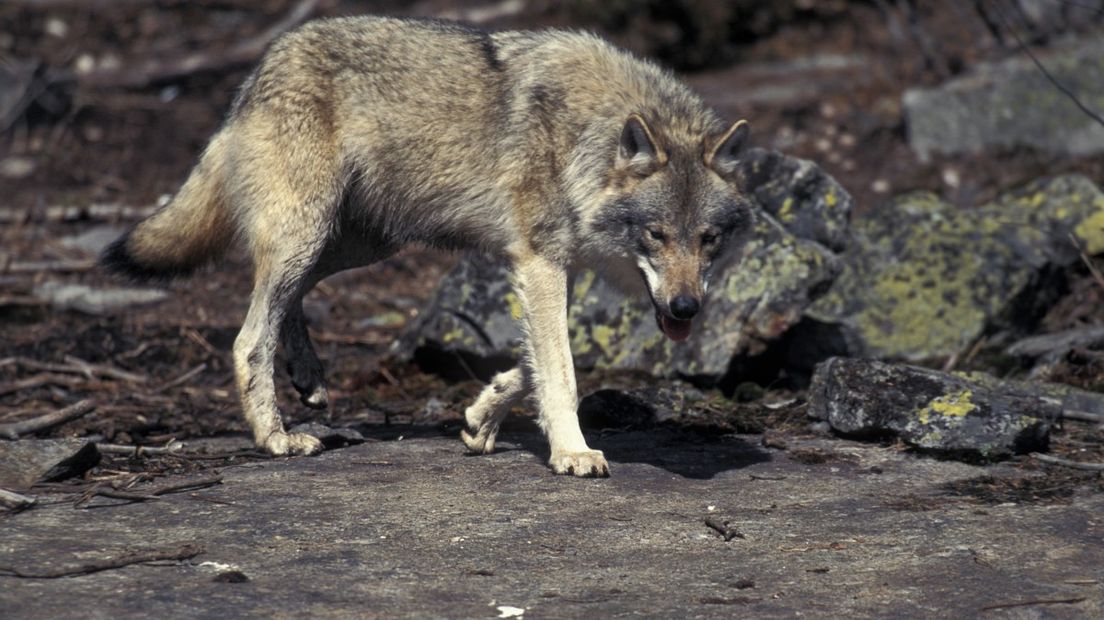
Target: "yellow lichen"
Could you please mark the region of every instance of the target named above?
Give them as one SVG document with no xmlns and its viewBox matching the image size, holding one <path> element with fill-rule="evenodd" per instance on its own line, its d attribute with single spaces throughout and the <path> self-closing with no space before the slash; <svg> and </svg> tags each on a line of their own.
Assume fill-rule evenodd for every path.
<svg viewBox="0 0 1104 620">
<path fill-rule="evenodd" d="M 918 414 L 918 420 L 923 424 L 928 424 L 934 416 L 945 418 L 951 417 L 956 418 L 963 418 L 978 408 L 972 401 L 972 390 L 965 390 L 956 393 L 941 395 L 931 400 Z"/>
<path fill-rule="evenodd" d="M 594 272 L 589 270 L 581 273 L 578 277 L 573 289 L 574 297 L 577 300 L 581 303 L 587 293 L 590 289 L 596 277 Z"/>
<path fill-rule="evenodd" d="M 795 217 L 792 210 L 794 201 L 792 196 L 785 199 L 778 213 L 779 219 L 785 222 L 791 222 Z"/>
<path fill-rule="evenodd" d="M 1082 245 L 1082 249 L 1089 255 L 1093 255 L 1104 252 L 1104 209 L 1096 211 L 1090 216 L 1080 222 L 1074 229 L 1074 234 Z"/>
<path fill-rule="evenodd" d="M 523 309 L 520 300 L 515 293 L 511 291 L 504 294 L 504 299 L 509 307 L 510 314 L 514 320 L 520 320 L 523 316 Z"/>
</svg>

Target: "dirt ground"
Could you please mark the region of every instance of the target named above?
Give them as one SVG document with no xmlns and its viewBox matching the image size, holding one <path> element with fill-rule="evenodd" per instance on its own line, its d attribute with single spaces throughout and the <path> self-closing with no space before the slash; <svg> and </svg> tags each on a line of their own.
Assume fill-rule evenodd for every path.
<svg viewBox="0 0 1104 620">
<path fill-rule="evenodd" d="M 49 215 L 57 205 L 150 205 L 176 188 L 218 124 L 249 65 L 234 55 L 299 4 L 291 0 L 95 2 L 17 0 L 0 4 L 0 60 L 35 63 L 32 101 L 13 118 L 0 118 L 0 159 L 23 166 L 0 180 L 0 337 L 0 423 L 20 420 L 93 396 L 100 404 L 95 414 L 42 433 L 40 437 L 88 437 L 111 444 L 161 446 L 174 439 L 208 445 L 206 458 L 109 456 L 84 478 L 40 489 L 51 505 L 0 517 L 0 564 L 61 563 L 125 548 L 156 547 L 200 538 L 206 551 L 187 564 L 137 566 L 78 578 L 37 581 L 0 577 L 0 602 L 19 617 L 66 616 L 74 600 L 98 600 L 92 617 L 121 616 L 155 602 L 176 615 L 291 615 L 313 600 L 312 615 L 340 615 L 342 609 L 391 616 L 494 616 L 500 604 L 526 609 L 532 618 L 586 615 L 791 616 L 795 614 L 930 615 L 939 610 L 973 616 L 989 606 L 1053 599 L 1083 600 L 991 610 L 1010 617 L 1091 617 L 1101 613 L 1100 478 L 1026 461 L 988 469 L 915 457 L 889 445 L 833 444 L 807 436 L 802 418 L 730 405 L 744 432 L 781 432 L 787 452 L 757 448 L 760 438 L 717 431 L 607 431 L 597 442 L 612 455 L 614 478 L 608 481 L 558 480 L 541 467 L 541 445 L 524 417 L 509 428 L 514 447 L 486 459 L 463 458 L 456 436 L 460 414 L 481 385 L 476 381 L 450 382 L 388 356 L 389 347 L 457 258 L 421 248 L 323 282 L 306 299 L 312 335 L 327 371 L 331 406 L 324 414 L 304 409 L 283 372 L 277 383 L 286 421 L 351 426 L 377 441 L 311 459 L 272 460 L 249 450 L 233 384 L 229 350 L 245 311 L 250 275 L 241 257 L 231 257 L 197 277 L 169 284 L 170 301 L 107 317 L 53 310 L 31 295 L 42 282 L 120 285 L 91 265 L 91 255 L 64 241 L 94 230 L 123 230 L 130 218 L 84 215 L 61 221 Z M 948 3 L 800 2 L 758 3 L 747 24 L 715 35 L 685 3 L 643 3 L 647 11 L 595 11 L 593 2 L 529 2 L 483 23 L 489 27 L 588 27 L 675 67 L 724 115 L 751 119 L 757 144 L 815 160 L 854 193 L 860 215 L 903 190 L 928 189 L 967 209 L 1038 176 L 1076 171 L 1104 181 L 1104 158 L 1065 158 L 1027 150 L 918 160 L 907 146 L 899 99 L 906 87 L 937 84 L 981 61 L 1019 54 L 1015 39 Z M 97 511 L 71 506 L 96 486 L 140 488 L 181 477 L 222 475 L 221 487 Z M 1069 291 L 1040 324 L 1040 332 L 1101 323 L 1104 287 L 1081 264 L 1071 269 Z M 482 3 L 329 1 L 315 3 L 314 16 L 363 12 L 481 18 Z M 1072 422 L 1053 435 L 1052 450 L 1071 459 L 1104 461 L 1101 429 Z M 1089 349 L 1064 360 L 1051 378 L 1104 392 L 1104 354 Z M 212 62 L 209 69 L 141 80 L 128 68 L 166 67 L 191 53 Z M 703 523 L 712 505 L 747 536 L 725 543 Z M 581 393 L 604 385 L 641 383 L 645 378 L 583 375 Z M 221 583 L 206 561 L 240 567 L 249 583 Z M 1018 377 L 1027 370 L 979 354 L 987 370 Z M 1032 45 L 1043 46 L 1067 33 L 1034 32 L 1024 28 Z"/>
</svg>

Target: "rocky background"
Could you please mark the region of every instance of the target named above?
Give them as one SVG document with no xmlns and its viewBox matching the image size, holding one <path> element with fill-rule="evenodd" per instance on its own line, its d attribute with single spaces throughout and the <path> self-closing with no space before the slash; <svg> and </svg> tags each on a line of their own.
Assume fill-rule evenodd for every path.
<svg viewBox="0 0 1104 620">
<path fill-rule="evenodd" d="M 14 0 L 0 4 L 0 433 L 0 487 L 19 492 L 7 503 L 18 508 L 40 495 L 89 497 L 157 478 L 266 457 L 249 449 L 233 389 L 229 350 L 245 309 L 250 275 L 236 256 L 197 277 L 158 289 L 126 287 L 97 271 L 92 259 L 103 245 L 174 191 L 224 113 L 248 67 L 276 34 L 310 17 L 370 12 L 461 19 L 489 28 L 561 26 L 591 29 L 677 70 L 725 116 L 751 119 L 756 144 L 743 161 L 746 184 L 763 217 L 744 253 L 717 277 L 691 340 L 678 346 L 662 339 L 643 300 L 618 299 L 593 273 L 582 273 L 574 284 L 572 342 L 580 372 L 583 421 L 592 432 L 672 427 L 718 436 L 753 432 L 771 449 L 786 450 L 791 437 L 854 437 L 918 453 L 987 464 L 1010 459 L 1023 473 L 1046 478 L 1070 493 L 1099 493 L 1099 477 L 1069 476 L 1104 462 L 1104 259 L 1104 46 L 1104 2 L 1047 0 L 752 2 L 618 0 L 613 2 L 510 0 L 488 3 L 291 0 L 120 1 Z M 320 415 L 301 408 L 286 377 L 278 377 L 285 418 L 322 434 L 333 447 L 428 429 L 457 434 L 463 409 L 493 371 L 512 365 L 517 353 L 516 305 L 499 265 L 414 248 L 377 266 L 332 277 L 307 296 L 307 313 L 331 386 L 331 409 Z M 510 425 L 531 430 L 531 411 L 523 410 Z"/>
</svg>

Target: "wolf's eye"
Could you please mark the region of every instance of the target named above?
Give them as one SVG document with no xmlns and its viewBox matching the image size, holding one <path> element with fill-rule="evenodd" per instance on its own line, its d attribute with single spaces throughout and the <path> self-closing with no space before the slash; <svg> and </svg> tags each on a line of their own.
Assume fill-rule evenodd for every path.
<svg viewBox="0 0 1104 620">
<path fill-rule="evenodd" d="M 649 236 L 653 239 L 660 242 L 664 242 L 666 239 L 666 235 L 661 231 L 657 229 L 649 229 L 648 232 Z"/>
<path fill-rule="evenodd" d="M 708 246 L 714 244 L 717 240 L 717 235 L 713 233 L 704 233 L 701 238 L 701 242 L 703 246 Z"/>
</svg>

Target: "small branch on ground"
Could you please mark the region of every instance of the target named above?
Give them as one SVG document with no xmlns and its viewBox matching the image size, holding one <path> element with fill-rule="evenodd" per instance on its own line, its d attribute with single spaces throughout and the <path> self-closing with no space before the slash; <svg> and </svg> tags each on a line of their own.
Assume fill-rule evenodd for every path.
<svg viewBox="0 0 1104 620">
<path fill-rule="evenodd" d="M 11 393 L 24 391 L 48 385 L 62 385 L 71 386 L 81 382 L 82 380 L 68 376 L 49 373 L 42 373 L 31 376 L 0 384 L 0 396 Z"/>
<path fill-rule="evenodd" d="M 21 436 L 56 426 L 83 417 L 96 409 L 97 403 L 91 399 L 85 399 L 62 409 L 28 420 L 0 425 L 0 437 L 13 440 L 17 439 Z"/>
<path fill-rule="evenodd" d="M 13 224 L 18 225 L 36 222 L 45 222 L 49 223 L 60 222 L 86 221 L 110 221 L 143 219 L 156 213 L 157 207 L 136 207 L 114 204 L 93 204 L 85 206 L 75 206 L 63 205 L 40 208 L 0 208 L 0 224 Z"/>
<path fill-rule="evenodd" d="M 1032 453 L 1031 456 L 1037 460 L 1042 462 L 1066 467 L 1076 469 L 1091 471 L 1104 471 L 1104 463 L 1080 462 L 1038 453 Z"/>
<path fill-rule="evenodd" d="M 1062 604 L 1075 604 L 1085 601 L 1086 597 L 1074 597 L 1058 599 L 1039 599 L 1019 602 L 994 604 L 982 607 L 980 611 L 987 611 L 1012 608 L 1041 605 Z"/>
<path fill-rule="evenodd" d="M 179 455 L 184 446 L 183 444 L 177 441 L 170 441 L 164 446 L 149 447 L 134 445 L 127 445 L 103 443 L 97 444 L 97 448 L 101 453 L 108 454 L 124 455 L 132 457 L 162 455 Z"/>
<path fill-rule="evenodd" d="M 723 538 L 726 543 L 735 538 L 746 539 L 745 535 L 734 528 L 729 526 L 727 521 L 723 522 L 713 517 L 708 517 L 703 520 L 705 525 L 719 533 Z"/>
<path fill-rule="evenodd" d="M 1073 233 L 1069 233 L 1069 237 L 1072 243 L 1077 250 L 1081 259 L 1090 272 L 1095 282 L 1104 290 L 1104 275 L 1086 253 Z"/>
<path fill-rule="evenodd" d="M 183 374 L 154 389 L 153 393 L 160 393 L 187 382 L 207 369 L 207 363 L 201 363 Z"/>
<path fill-rule="evenodd" d="M 94 269 L 98 263 L 92 259 L 82 259 L 80 260 L 61 260 L 39 261 L 10 262 L 0 266 L 0 273 L 19 274 L 49 272 L 61 273 L 84 272 Z"/>
<path fill-rule="evenodd" d="M 190 559 L 205 552 L 202 546 L 191 543 L 183 543 L 173 547 L 158 549 L 146 549 L 130 551 L 118 556 L 84 562 L 78 565 L 41 569 L 24 569 L 8 566 L 0 567 L 0 576 L 40 579 L 50 579 L 88 574 L 152 561 L 179 560 Z"/>
<path fill-rule="evenodd" d="M 1061 417 L 1064 419 L 1081 421 L 1095 423 L 1104 423 L 1104 415 L 1081 411 L 1068 409 L 1062 411 Z"/>
<path fill-rule="evenodd" d="M 29 507 L 38 501 L 35 497 L 24 495 L 0 488 L 0 506 L 17 510 Z"/>
<path fill-rule="evenodd" d="M 161 499 L 161 496 L 186 491 L 192 491 L 209 487 L 222 483 L 223 478 L 219 476 L 208 477 L 168 484 L 143 492 L 123 490 L 102 486 L 93 487 L 81 495 L 74 505 L 79 507 L 85 504 L 95 497 L 102 497 L 126 500 L 133 502 L 138 502 Z"/>
</svg>

